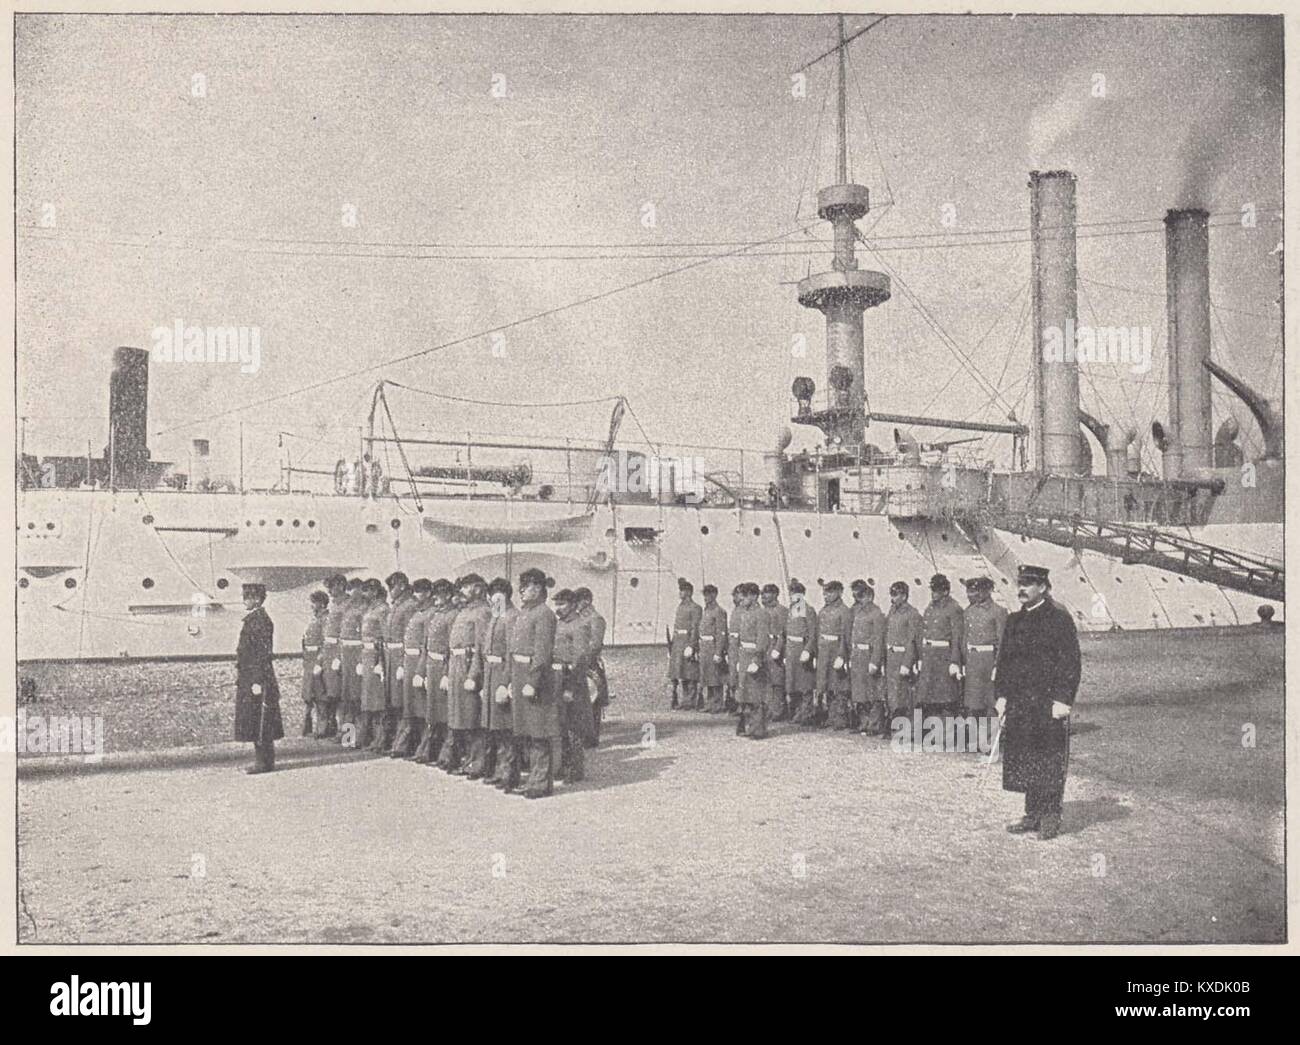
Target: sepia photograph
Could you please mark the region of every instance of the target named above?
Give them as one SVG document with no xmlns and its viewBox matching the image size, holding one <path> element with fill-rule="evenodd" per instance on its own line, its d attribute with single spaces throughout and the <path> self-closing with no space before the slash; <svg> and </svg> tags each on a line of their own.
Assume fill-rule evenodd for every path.
<svg viewBox="0 0 1300 1045">
<path fill-rule="evenodd" d="M 13 13 L 14 523 L 13 713 L 0 716 L 0 746 L 14 767 L 15 947 L 580 945 L 970 948 L 1288 945 L 1285 685 L 1284 16 L 1197 9 L 1196 13 L 695 12 Z"/>
</svg>

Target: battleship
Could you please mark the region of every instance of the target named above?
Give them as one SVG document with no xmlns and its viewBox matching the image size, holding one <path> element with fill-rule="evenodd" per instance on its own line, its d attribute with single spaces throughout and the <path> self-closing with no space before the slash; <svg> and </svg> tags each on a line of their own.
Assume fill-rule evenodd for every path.
<svg viewBox="0 0 1300 1045">
<path fill-rule="evenodd" d="M 612 645 L 659 644 L 673 615 L 680 575 L 727 590 L 742 580 L 866 579 L 879 590 L 902 578 L 919 594 L 935 571 L 956 579 L 987 573 L 999 601 L 1013 607 L 1017 567 L 1030 562 L 1051 568 L 1055 594 L 1085 631 L 1231 627 L 1283 620 L 1284 444 L 1279 406 L 1211 355 L 1209 209 L 1176 203 L 1164 216 L 1168 408 L 1142 432 L 1111 417 L 1081 394 L 1078 353 L 1083 351 L 1076 254 L 1078 178 L 1062 169 L 1028 171 L 1032 405 L 1023 419 L 1011 412 L 992 421 L 882 411 L 870 404 L 865 342 L 873 314 L 900 290 L 890 273 L 862 267 L 869 240 L 859 224 L 874 208 L 870 189 L 850 178 L 845 66 L 852 41 L 842 21 L 825 60 L 835 64 L 836 178 L 817 193 L 817 213 L 832 235 L 829 265 L 798 280 L 789 305 L 825 315 L 825 374 L 798 376 L 771 445 L 738 452 L 712 447 L 665 447 L 629 430 L 635 400 L 612 390 L 608 428 L 589 437 L 465 439 L 458 432 L 415 429 L 392 404 L 405 386 L 400 367 L 375 382 L 361 438 L 339 448 L 333 469 L 284 465 L 273 489 L 212 474 L 207 439 L 193 439 L 187 462 L 155 461 L 149 447 L 149 367 L 162 365 L 155 350 L 117 346 L 108 390 L 109 439 L 99 456 L 51 456 L 20 449 L 17 480 L 17 651 L 19 660 L 229 657 L 241 622 L 240 584 L 265 584 L 280 654 L 297 650 L 309 596 L 327 574 L 451 577 L 473 571 L 490 578 L 540 566 L 562 586 L 591 588 L 608 621 Z M 1249 455 L 1239 422 L 1212 409 L 1215 384 L 1243 403 L 1258 432 Z M 966 436 L 1004 438 L 1009 454 L 970 454 Z M 1137 448 L 1145 441 L 1159 453 L 1159 468 L 1150 468 Z M 795 430 L 816 434 L 814 445 L 794 448 Z M 217 336 L 216 350 L 236 356 L 237 342 Z M 1124 351 L 1114 337 L 1094 351 Z"/>
</svg>

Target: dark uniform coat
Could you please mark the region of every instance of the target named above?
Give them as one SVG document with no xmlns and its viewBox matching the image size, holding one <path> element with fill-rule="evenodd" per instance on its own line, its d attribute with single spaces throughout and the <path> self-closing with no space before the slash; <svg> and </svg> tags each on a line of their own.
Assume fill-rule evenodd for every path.
<svg viewBox="0 0 1300 1045">
<path fill-rule="evenodd" d="M 484 669 L 483 683 L 481 688 L 482 702 L 482 724 L 485 729 L 510 732 L 513 728 L 513 711 L 510 699 L 510 667 L 508 643 L 510 625 L 518 611 L 513 604 L 507 603 L 501 615 L 494 615 L 489 619 L 483 643 Z"/>
<path fill-rule="evenodd" d="M 820 693 L 847 694 L 849 690 L 848 668 L 850 657 L 850 638 L 852 610 L 840 600 L 824 606 L 817 619 L 816 688 Z M 843 659 L 842 669 L 836 669 L 833 664 L 837 658 Z"/>
<path fill-rule="evenodd" d="M 728 644 L 727 613 L 720 605 L 702 607 L 698 629 L 700 676 L 702 685 L 712 687 L 725 685 L 727 679 L 727 648 Z"/>
<path fill-rule="evenodd" d="M 362 688 L 361 695 L 361 707 L 364 712 L 381 712 L 385 710 L 387 697 L 387 685 L 385 667 L 384 635 L 390 611 L 385 601 L 376 600 L 362 617 L 361 626 L 362 647 L 358 664 Z"/>
<path fill-rule="evenodd" d="M 925 611 L 923 621 L 921 669 L 917 690 L 917 702 L 925 705 L 957 703 L 961 698 L 961 681 L 950 672 L 953 665 L 960 671 L 964 656 L 964 614 L 960 605 L 947 593 L 933 599 Z"/>
<path fill-rule="evenodd" d="M 1069 718 L 1055 720 L 1050 713 L 1054 701 L 1073 706 L 1081 676 L 1081 659 L 1076 627 L 1069 612 L 1047 596 L 1035 609 L 1022 609 L 1008 616 L 996 664 L 995 695 L 1007 701 L 1003 730 L 1003 789 L 1022 793 L 1031 788 L 1059 790 L 1064 785 L 1069 753 Z"/>
<path fill-rule="evenodd" d="M 367 605 L 357 596 L 346 601 L 340 622 L 340 670 L 342 685 L 342 699 L 351 704 L 360 705 L 362 691 L 361 676 L 357 671 L 361 652 L 361 624 Z"/>
<path fill-rule="evenodd" d="M 1008 616 L 1008 610 L 989 599 L 981 603 L 972 603 L 964 610 L 966 651 L 965 656 L 964 703 L 967 709 L 991 711 L 995 702 L 993 671 Z"/>
<path fill-rule="evenodd" d="M 739 681 L 738 703 L 748 705 L 762 705 L 770 699 L 770 688 L 767 676 L 769 638 L 768 615 L 763 607 L 756 605 L 752 607 L 741 607 L 732 614 L 738 636 L 737 672 Z M 748 670 L 752 664 L 757 664 L 757 671 L 752 673 Z"/>
<path fill-rule="evenodd" d="M 407 623 L 419 606 L 413 593 L 407 592 L 403 597 L 393 604 L 387 619 L 385 631 L 385 651 L 384 666 L 386 681 L 386 702 L 389 709 L 402 709 L 405 703 L 404 696 L 406 673 L 404 648 Z"/>
<path fill-rule="evenodd" d="M 402 714 L 404 718 L 424 719 L 427 715 L 427 695 L 424 685 L 425 657 L 425 636 L 428 620 L 434 609 L 431 603 L 426 603 L 422 608 L 418 607 L 408 616 L 403 637 L 403 653 L 401 686 Z"/>
<path fill-rule="evenodd" d="M 448 720 L 448 694 L 441 684 L 443 679 L 447 678 L 449 670 L 449 637 L 451 625 L 458 611 L 449 605 L 430 613 L 426 629 L 425 644 L 426 653 L 424 678 L 426 689 L 429 696 L 429 710 L 426 719 L 432 723 L 446 724 Z"/>
<path fill-rule="evenodd" d="M 323 638 L 324 622 L 321 617 L 313 615 L 308 624 L 302 640 L 303 662 L 302 700 L 307 707 L 325 699 L 324 668 L 322 664 L 323 656 Z"/>
<path fill-rule="evenodd" d="M 811 605 L 804 602 L 802 612 L 798 613 L 793 609 L 788 610 L 785 621 L 783 642 L 786 691 L 792 694 L 808 694 L 816 688 L 816 644 L 818 621 L 817 613 Z M 809 655 L 806 660 L 802 658 L 805 652 Z"/>
<path fill-rule="evenodd" d="M 679 604 L 676 610 L 671 641 L 669 675 L 670 679 L 681 681 L 694 681 L 699 679 L 698 643 L 698 628 L 701 617 L 701 607 L 693 601 L 687 601 Z M 686 656 L 685 651 L 688 647 L 695 652 L 689 660 Z"/>
<path fill-rule="evenodd" d="M 739 689 L 738 667 L 740 656 L 738 625 L 741 607 L 737 604 L 729 614 L 727 637 L 727 664 L 728 678 L 734 695 Z"/>
<path fill-rule="evenodd" d="M 465 605 L 457 614 L 452 623 L 449 636 L 450 660 L 447 721 L 449 728 L 460 731 L 481 728 L 481 692 L 484 662 L 483 649 L 491 616 L 491 605 L 483 598 Z M 464 683 L 469 679 L 474 688 L 467 690 Z"/>
<path fill-rule="evenodd" d="M 273 637 L 273 623 L 263 607 L 259 607 L 245 615 L 239 636 L 236 654 L 236 668 L 237 674 L 234 736 L 237 741 L 263 742 L 283 738 L 284 733 L 280 707 L 280 692 L 272 663 Z M 251 692 L 254 685 L 260 686 L 260 695 Z"/>
<path fill-rule="evenodd" d="M 886 617 L 882 610 L 874 603 L 856 607 L 853 619 L 851 642 L 850 677 L 852 698 L 855 703 L 868 704 L 884 699 L 883 688 L 883 674 L 885 662 Z M 874 666 L 877 671 L 873 674 L 870 669 Z"/>
<path fill-rule="evenodd" d="M 336 702 L 342 699 L 343 681 L 339 639 L 344 610 L 341 600 L 332 600 L 329 605 L 323 628 L 323 646 L 321 658 L 324 670 L 324 681 L 327 701 Z"/>
<path fill-rule="evenodd" d="M 785 693 L 786 671 L 784 660 L 785 654 L 785 628 L 789 610 L 786 606 L 777 601 L 769 606 L 759 606 L 767 615 L 769 643 L 768 651 L 769 685 L 774 694 L 779 696 Z"/>
<path fill-rule="evenodd" d="M 522 606 L 509 625 L 508 638 L 511 668 L 511 699 L 513 710 L 513 732 L 518 737 L 536 739 L 557 739 L 561 736 L 558 697 L 553 685 L 553 657 L 557 622 L 554 612 L 542 601 L 530 605 Z M 534 691 L 533 696 L 524 696 L 524 685 L 530 685 Z"/>
<path fill-rule="evenodd" d="M 911 670 L 921 659 L 921 644 L 922 622 L 921 614 L 908 602 L 901 607 L 891 607 L 886 617 L 886 656 L 884 677 L 887 703 L 890 711 L 910 710 L 914 703 L 915 680 Z M 908 670 L 906 676 L 900 673 L 905 666 Z"/>
<path fill-rule="evenodd" d="M 594 740 L 596 735 L 594 717 L 587 677 L 587 669 L 591 658 L 587 623 L 581 615 L 570 615 L 567 620 L 557 620 L 552 662 L 553 684 L 560 697 L 561 724 L 583 741 Z"/>
</svg>

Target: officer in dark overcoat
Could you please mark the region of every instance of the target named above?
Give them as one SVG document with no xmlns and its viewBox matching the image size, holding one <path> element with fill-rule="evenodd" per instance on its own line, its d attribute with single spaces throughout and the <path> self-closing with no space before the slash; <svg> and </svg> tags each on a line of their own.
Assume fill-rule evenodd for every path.
<svg viewBox="0 0 1300 1045">
<path fill-rule="evenodd" d="M 1007 829 L 1015 834 L 1037 831 L 1043 840 L 1054 838 L 1060 831 L 1062 800 L 1069 755 L 1070 715 L 1081 677 L 1080 649 L 1075 625 L 1069 611 L 1052 600 L 1047 568 L 1021 565 L 1018 576 L 1018 596 L 1022 607 L 1007 619 L 995 669 L 996 710 L 1003 721 L 1003 788 L 1025 794 L 1025 816 Z"/>
<path fill-rule="evenodd" d="M 242 625 L 236 652 L 237 675 L 234 736 L 236 740 L 253 742 L 255 750 L 255 762 L 245 770 L 249 773 L 269 772 L 274 768 L 274 741 L 284 736 L 280 705 L 280 692 L 272 663 L 273 639 L 273 623 L 263 607 L 267 591 L 262 584 L 251 583 L 241 586 L 246 612 Z"/>
</svg>

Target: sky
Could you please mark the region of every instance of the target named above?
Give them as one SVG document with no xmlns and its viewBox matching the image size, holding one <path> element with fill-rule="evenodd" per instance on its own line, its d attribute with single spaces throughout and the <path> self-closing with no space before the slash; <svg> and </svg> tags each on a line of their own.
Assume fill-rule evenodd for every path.
<svg viewBox="0 0 1300 1045">
<path fill-rule="evenodd" d="M 832 16 L 157 17 L 17 16 L 18 409 L 29 453 L 99 453 L 107 437 L 107 378 L 116 345 L 154 346 L 154 330 L 175 324 L 257 328 L 261 365 L 154 362 L 149 420 L 153 458 L 183 461 L 191 437 L 212 439 L 215 472 L 232 470 L 242 426 L 249 480 L 273 481 L 286 445 L 300 466 L 328 467 L 355 443 L 378 378 L 468 399 L 547 404 L 622 396 L 655 441 L 769 448 L 791 415 L 790 381 L 808 373 L 825 392 L 824 320 L 796 303 L 794 282 L 829 267 L 829 227 L 816 218 L 815 189 L 834 181 L 833 60 L 811 66 L 801 89 L 791 74 L 835 43 Z M 848 123 L 851 178 L 870 187 L 874 208 L 858 225 L 879 253 L 858 252 L 862 268 L 890 267 L 894 298 L 865 316 L 867 394 L 874 410 L 1002 420 L 1011 406 L 1028 419 L 1029 171 L 1066 168 L 1078 175 L 1080 320 L 1154 330 L 1151 372 L 1097 365 L 1082 377 L 1083 408 L 1141 432 L 1165 412 L 1163 213 L 1171 206 L 1204 206 L 1210 213 L 1214 357 L 1276 400 L 1282 374 L 1276 247 L 1281 237 L 1282 48 L 1280 18 L 891 17 L 849 45 Z M 400 431 L 458 437 L 467 432 L 602 439 L 611 404 L 482 408 L 393 389 L 389 396 Z M 1215 426 L 1231 411 L 1255 446 L 1259 442 L 1245 407 L 1216 391 Z M 818 432 L 800 427 L 795 447 L 816 443 Z M 1005 441 L 983 444 L 1006 465 Z M 381 363 L 457 341 L 391 367 Z M 963 369 L 948 339 L 983 377 Z"/>
</svg>

